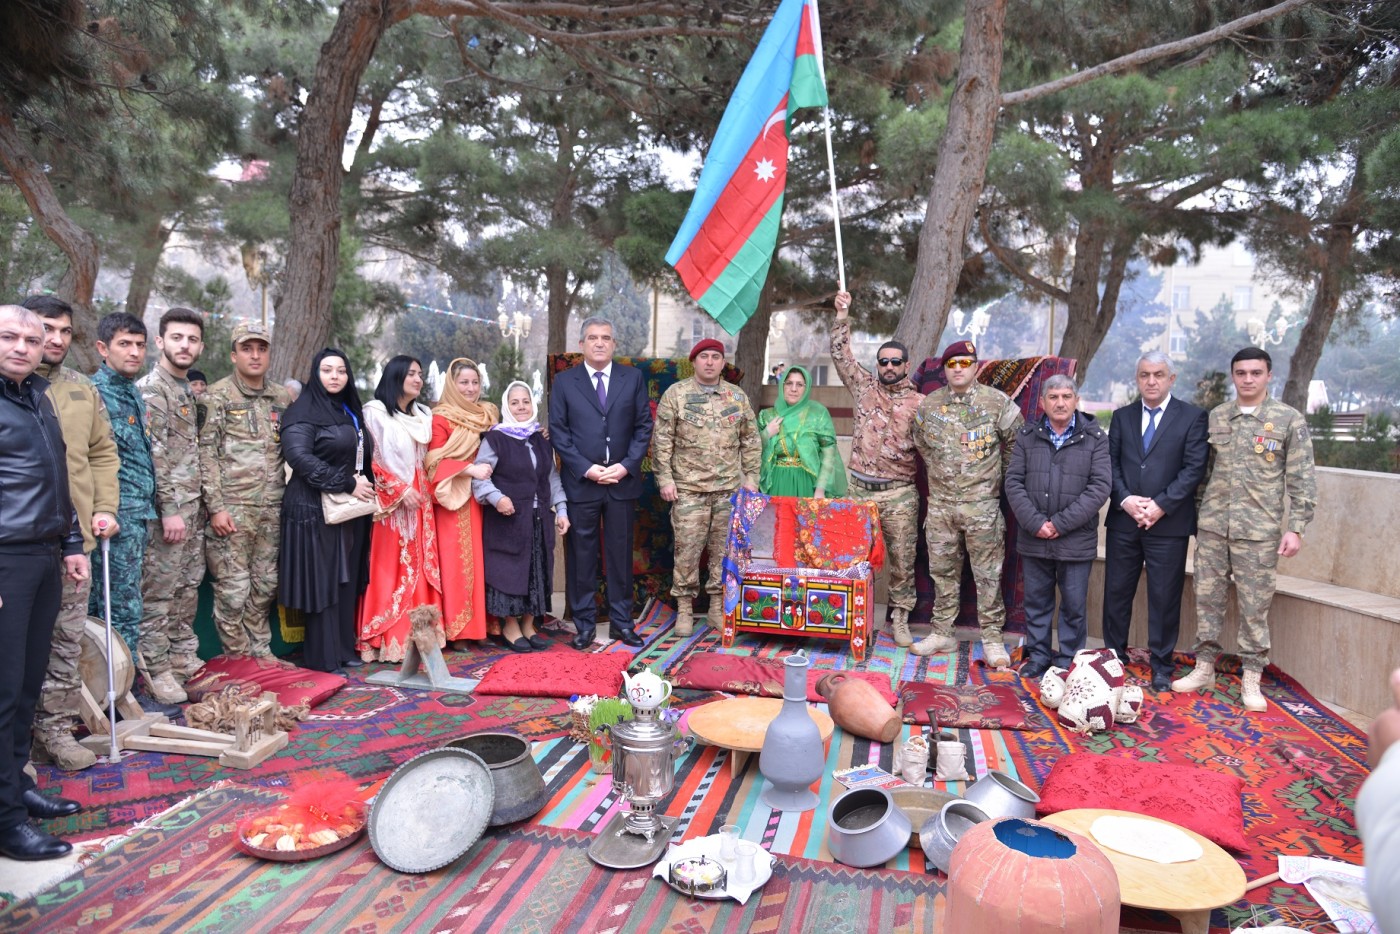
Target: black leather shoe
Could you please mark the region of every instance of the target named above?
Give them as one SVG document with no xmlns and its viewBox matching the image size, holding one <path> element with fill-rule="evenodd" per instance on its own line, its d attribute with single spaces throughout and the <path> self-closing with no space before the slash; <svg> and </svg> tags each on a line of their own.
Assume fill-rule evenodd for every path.
<svg viewBox="0 0 1400 934">
<path fill-rule="evenodd" d="M 1018 673 L 1021 678 L 1026 679 L 1037 679 L 1044 675 L 1050 667 L 1048 664 L 1034 661 L 1029 661 L 1020 668 Z"/>
<path fill-rule="evenodd" d="M 512 640 L 506 640 L 506 647 L 515 652 L 520 653 L 528 653 L 533 651 L 533 645 L 523 637 Z"/>
<path fill-rule="evenodd" d="M 1167 692 L 1171 690 L 1172 677 L 1166 674 L 1154 674 L 1152 681 L 1152 690 L 1156 692 Z"/>
<path fill-rule="evenodd" d="M 76 801 L 56 796 L 50 797 L 42 794 L 36 790 L 32 789 L 22 793 L 22 801 L 26 808 L 30 817 L 45 819 L 51 819 L 69 815 L 79 812 L 81 805 Z"/>
<path fill-rule="evenodd" d="M 0 831 L 0 854 L 8 858 L 23 861 L 35 861 L 59 858 L 71 852 L 72 844 L 39 830 L 30 823 L 26 822 Z"/>
<path fill-rule="evenodd" d="M 579 628 L 577 633 L 570 641 L 570 645 L 574 648 L 581 651 L 586 651 L 593 645 L 595 637 L 596 631 L 595 627 L 591 625 L 586 629 Z"/>
<path fill-rule="evenodd" d="M 162 714 L 172 719 L 179 717 L 184 711 L 179 705 L 160 703 L 148 694 L 142 693 L 134 696 L 136 701 L 145 712 Z"/>
<path fill-rule="evenodd" d="M 643 639 L 630 627 L 625 628 L 614 626 L 609 626 L 609 637 L 614 640 L 619 641 L 628 646 L 633 647 L 639 647 L 645 644 Z"/>
<path fill-rule="evenodd" d="M 548 649 L 551 645 L 551 641 L 536 633 L 526 637 L 526 640 L 535 650 L 540 651 Z"/>
</svg>

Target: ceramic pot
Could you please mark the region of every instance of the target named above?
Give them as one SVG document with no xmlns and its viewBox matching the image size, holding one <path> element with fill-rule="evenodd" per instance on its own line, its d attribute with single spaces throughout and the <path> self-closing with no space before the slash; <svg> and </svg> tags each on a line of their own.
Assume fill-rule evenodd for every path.
<svg viewBox="0 0 1400 934">
<path fill-rule="evenodd" d="M 762 802 L 775 809 L 785 811 L 802 811 L 814 809 L 820 799 L 809 787 L 823 775 L 825 757 L 820 730 L 810 714 L 806 699 L 808 657 L 800 651 L 784 658 L 785 671 L 783 705 L 778 715 L 767 728 L 759 759 L 760 772 L 770 784 L 762 794 Z"/>
<path fill-rule="evenodd" d="M 993 819 L 1008 817 L 1031 819 L 1035 817 L 1035 809 L 1040 797 L 1037 793 L 1022 783 L 999 771 L 991 771 L 971 784 L 963 793 L 964 798 L 977 804 Z"/>
<path fill-rule="evenodd" d="M 912 825 L 907 815 L 896 806 L 889 792 L 881 788 L 858 788 L 848 792 L 830 804 L 827 843 L 833 858 L 847 865 L 864 868 L 882 865 L 908 846 Z"/>
<path fill-rule="evenodd" d="M 548 800 L 549 796 L 540 769 L 533 759 L 531 743 L 519 736 L 509 733 L 483 732 L 446 743 L 448 747 L 463 749 L 475 754 L 488 766 L 495 788 L 495 799 L 488 826 L 496 826 L 515 822 L 534 816 Z"/>
<path fill-rule="evenodd" d="M 920 842 L 926 859 L 946 874 L 949 870 L 952 852 L 963 835 L 974 825 L 989 820 L 988 815 L 975 803 L 962 799 L 956 799 L 944 805 L 937 815 L 928 820 L 920 832 Z"/>
<path fill-rule="evenodd" d="M 899 716 L 873 685 L 861 679 L 853 678 L 842 671 L 824 676 L 817 682 L 816 689 L 827 701 L 832 720 L 847 732 L 883 743 L 890 743 L 899 735 L 901 724 Z"/>
<path fill-rule="evenodd" d="M 1119 930 L 1120 892 L 1116 871 L 1106 855 L 1088 839 L 1038 822 L 1014 818 L 977 824 L 966 831 L 953 852 L 950 864 L 945 918 L 945 929 L 969 934 L 1000 934 L 1011 931 L 1033 934 L 1072 932 L 1079 934 L 1110 934 Z"/>
</svg>

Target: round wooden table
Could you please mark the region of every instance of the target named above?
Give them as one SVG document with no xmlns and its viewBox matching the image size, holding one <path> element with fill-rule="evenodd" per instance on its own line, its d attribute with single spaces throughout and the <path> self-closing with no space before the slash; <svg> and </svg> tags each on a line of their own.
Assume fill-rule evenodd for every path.
<svg viewBox="0 0 1400 934">
<path fill-rule="evenodd" d="M 730 750 L 731 775 L 736 776 L 741 772 L 750 754 L 761 750 L 768 725 L 776 718 L 782 707 L 783 699 L 777 698 L 743 696 L 716 701 L 694 709 L 688 715 L 688 727 L 699 742 Z M 834 720 L 808 703 L 808 711 L 817 724 L 824 744 L 829 740 L 835 729 Z"/>
<path fill-rule="evenodd" d="M 1186 834 L 1202 847 L 1203 856 L 1188 862 L 1165 864 L 1129 855 L 1100 845 L 1118 875 L 1122 905 L 1165 911 L 1180 919 L 1183 934 L 1205 934 L 1209 931 L 1211 910 L 1237 901 L 1246 895 L 1246 877 L 1238 863 L 1220 846 L 1191 830 L 1172 823 L 1137 813 L 1105 809 L 1073 809 L 1052 814 L 1040 819 L 1045 823 L 1083 835 L 1094 842 L 1090 827 L 1098 817 L 1109 816 L 1138 819 L 1163 823 Z"/>
</svg>

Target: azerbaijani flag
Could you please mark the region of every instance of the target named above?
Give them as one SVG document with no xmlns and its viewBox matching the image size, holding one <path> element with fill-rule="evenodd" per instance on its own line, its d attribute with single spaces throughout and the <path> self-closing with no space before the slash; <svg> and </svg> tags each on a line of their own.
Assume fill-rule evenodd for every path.
<svg viewBox="0 0 1400 934">
<path fill-rule="evenodd" d="M 676 269 L 691 296 L 732 335 L 755 313 L 776 246 L 784 199 L 788 154 L 788 117 L 795 109 L 827 104 L 816 0 L 782 0 L 730 99 L 703 166 L 695 196 L 665 259 Z"/>
</svg>

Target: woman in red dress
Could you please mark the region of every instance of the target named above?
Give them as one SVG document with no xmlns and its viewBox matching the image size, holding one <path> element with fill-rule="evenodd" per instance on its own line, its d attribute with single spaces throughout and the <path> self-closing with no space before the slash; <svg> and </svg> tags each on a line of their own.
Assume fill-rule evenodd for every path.
<svg viewBox="0 0 1400 934">
<path fill-rule="evenodd" d="M 496 405 L 480 402 L 480 375 L 477 365 L 468 358 L 456 358 L 450 363 L 442 394 L 432 413 L 432 435 L 425 464 L 435 508 L 438 550 L 442 574 L 443 620 L 446 640 L 484 639 L 488 633 L 482 553 L 481 505 L 471 496 L 471 480 L 490 478 L 492 467 L 475 462 L 482 435 L 500 419 Z"/>
<path fill-rule="evenodd" d="M 424 605 L 441 607 L 441 586 L 433 508 L 423 463 L 433 426 L 430 409 L 416 401 L 423 387 L 423 368 L 418 360 L 401 354 L 388 362 L 375 392 L 375 399 L 364 406 L 364 421 L 374 440 L 373 467 L 379 511 L 371 541 L 369 584 L 360 605 L 358 620 L 358 647 L 364 661 L 402 661 L 412 631 L 408 612 Z M 445 645 L 442 624 L 438 621 L 438 645 Z"/>
</svg>

